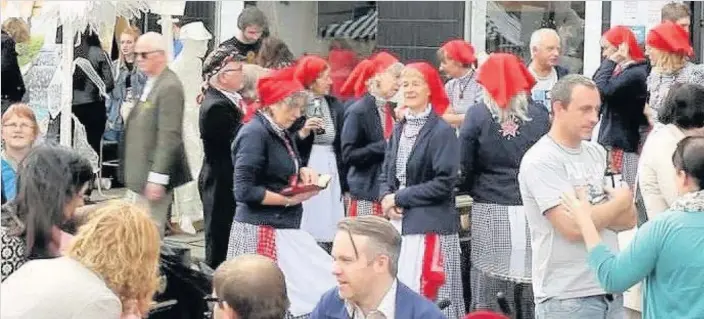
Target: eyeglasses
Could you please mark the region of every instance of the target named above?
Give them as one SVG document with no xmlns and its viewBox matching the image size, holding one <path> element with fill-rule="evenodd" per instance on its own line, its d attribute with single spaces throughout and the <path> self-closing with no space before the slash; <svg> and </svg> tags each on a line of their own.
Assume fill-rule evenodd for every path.
<svg viewBox="0 0 704 319">
<path fill-rule="evenodd" d="M 162 50 L 155 50 L 151 51 L 139 52 L 135 51 L 134 53 L 136 57 L 140 57 L 143 59 L 147 59 L 150 54 L 160 52 L 165 52 Z"/>
<path fill-rule="evenodd" d="M 208 312 L 204 313 L 204 317 L 210 319 L 214 318 L 214 312 L 215 306 L 222 307 L 222 303 L 223 301 L 219 298 L 212 295 L 208 295 L 203 298 L 203 300 L 207 303 L 208 307 Z"/>
<path fill-rule="evenodd" d="M 25 130 L 29 129 L 34 128 L 34 125 L 30 124 L 22 123 L 21 124 L 15 123 L 9 123 L 7 124 L 3 124 L 4 129 L 5 128 L 18 129 Z"/>
</svg>

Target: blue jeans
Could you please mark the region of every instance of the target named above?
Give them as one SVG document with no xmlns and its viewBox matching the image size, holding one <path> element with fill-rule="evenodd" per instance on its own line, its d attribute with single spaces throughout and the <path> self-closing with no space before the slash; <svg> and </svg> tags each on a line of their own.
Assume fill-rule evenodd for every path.
<svg viewBox="0 0 704 319">
<path fill-rule="evenodd" d="M 535 305 L 535 311 L 536 319 L 621 319 L 625 318 L 625 311 L 623 305 L 623 298 L 621 294 L 613 294 L 613 301 L 609 301 L 605 295 L 576 298 L 559 300 L 560 299 L 551 299 Z"/>
</svg>

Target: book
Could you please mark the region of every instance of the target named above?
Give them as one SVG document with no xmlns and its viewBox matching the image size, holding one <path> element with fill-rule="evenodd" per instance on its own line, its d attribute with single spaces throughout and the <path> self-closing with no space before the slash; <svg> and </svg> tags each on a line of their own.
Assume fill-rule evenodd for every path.
<svg viewBox="0 0 704 319">
<path fill-rule="evenodd" d="M 315 191 L 319 191 L 327 188 L 331 180 L 331 176 L 327 174 L 321 174 L 318 178 L 317 182 L 313 184 L 300 184 L 296 183 L 284 189 L 279 193 L 284 196 L 293 196 L 299 194 Z"/>
</svg>

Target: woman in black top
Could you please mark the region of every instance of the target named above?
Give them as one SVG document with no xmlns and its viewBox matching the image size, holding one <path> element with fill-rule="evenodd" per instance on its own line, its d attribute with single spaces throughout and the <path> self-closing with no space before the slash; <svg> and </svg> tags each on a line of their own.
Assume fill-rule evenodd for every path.
<svg viewBox="0 0 704 319">
<path fill-rule="evenodd" d="M 87 29 L 81 36 L 79 46 L 75 48 L 74 59 L 76 66 L 73 76 L 73 92 L 72 111 L 81 123 L 85 126 L 88 142 L 95 151 L 99 154 L 100 144 L 105 128 L 107 118 L 105 100 L 114 87 L 114 83 L 110 60 L 107 54 L 102 48 L 98 35 Z"/>
<path fill-rule="evenodd" d="M 307 103 L 307 95 L 302 84 L 294 79 L 295 68 L 286 68 L 268 73 L 258 81 L 257 88 L 262 106 L 255 115 L 239 132 L 232 146 L 234 165 L 234 192 L 237 209 L 231 231 L 228 258 L 244 254 L 260 254 L 276 260 L 280 268 L 287 274 L 286 281 L 291 303 L 290 311 L 293 316 L 304 316 L 310 313 L 322 295 L 337 284 L 332 275 L 332 259 L 316 242 L 310 234 L 299 229 L 303 210 L 301 203 L 319 193 L 314 191 L 288 196 L 280 194 L 284 189 L 295 184 L 316 184 L 318 176 L 300 156 L 295 141 L 295 135 L 289 129 L 301 115 L 302 109 Z"/>
</svg>

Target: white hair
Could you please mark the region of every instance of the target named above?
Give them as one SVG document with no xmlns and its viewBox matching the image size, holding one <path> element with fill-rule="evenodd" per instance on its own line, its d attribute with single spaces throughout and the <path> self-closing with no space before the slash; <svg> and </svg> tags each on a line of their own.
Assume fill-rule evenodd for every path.
<svg viewBox="0 0 704 319">
<path fill-rule="evenodd" d="M 147 43 L 149 47 L 153 50 L 163 51 L 166 52 L 167 48 L 166 38 L 162 34 L 155 32 L 147 32 L 138 38 L 137 42 L 143 42 Z"/>
<path fill-rule="evenodd" d="M 560 37 L 556 30 L 549 28 L 544 28 L 537 30 L 532 33 L 530 41 L 530 45 L 531 57 L 532 55 L 533 49 L 537 48 L 541 43 L 546 36 L 553 36 L 557 38 L 559 43 L 560 41 Z"/>
<path fill-rule="evenodd" d="M 531 120 L 528 114 L 529 100 L 526 92 L 522 92 L 514 96 L 509 102 L 508 107 L 504 108 L 500 107 L 494 99 L 488 94 L 484 94 L 483 101 L 495 119 L 496 118 L 498 123 L 502 123 L 509 119 L 514 118 L 524 122 Z"/>
</svg>

